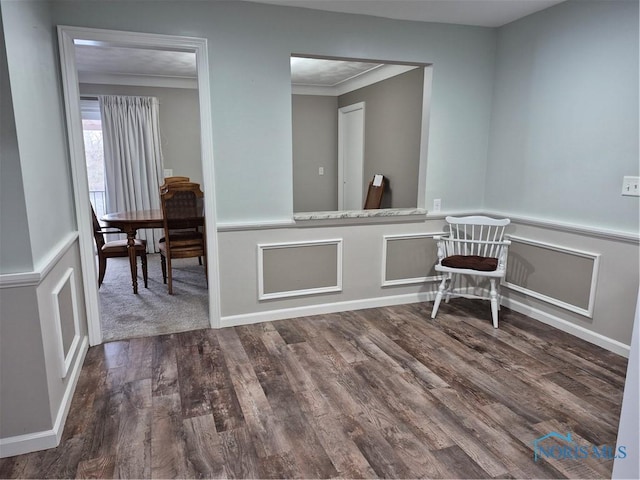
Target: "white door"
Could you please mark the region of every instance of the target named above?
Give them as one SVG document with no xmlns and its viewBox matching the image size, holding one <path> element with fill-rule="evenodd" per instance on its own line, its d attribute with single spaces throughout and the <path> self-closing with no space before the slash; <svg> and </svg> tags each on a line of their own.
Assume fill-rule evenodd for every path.
<svg viewBox="0 0 640 480">
<path fill-rule="evenodd" d="M 364 140 L 364 125 L 365 101 L 338 109 L 338 210 L 362 210 L 364 205 L 363 186 Z"/>
</svg>

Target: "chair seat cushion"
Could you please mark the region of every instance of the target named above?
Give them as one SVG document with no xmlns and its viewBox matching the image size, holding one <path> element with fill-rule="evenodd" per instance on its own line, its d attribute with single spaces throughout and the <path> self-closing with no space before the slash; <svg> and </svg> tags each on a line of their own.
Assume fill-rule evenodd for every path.
<svg viewBox="0 0 640 480">
<path fill-rule="evenodd" d="M 125 239 L 107 242 L 102 248 L 103 253 L 114 253 L 120 251 L 127 248 L 127 240 Z M 134 242 L 135 248 L 138 250 L 146 250 L 146 241 L 135 239 Z"/>
<path fill-rule="evenodd" d="M 442 260 L 441 265 L 446 267 L 453 268 L 468 269 L 482 271 L 496 271 L 498 264 L 498 259 L 493 257 L 471 256 L 456 255 L 447 257 Z"/>
</svg>

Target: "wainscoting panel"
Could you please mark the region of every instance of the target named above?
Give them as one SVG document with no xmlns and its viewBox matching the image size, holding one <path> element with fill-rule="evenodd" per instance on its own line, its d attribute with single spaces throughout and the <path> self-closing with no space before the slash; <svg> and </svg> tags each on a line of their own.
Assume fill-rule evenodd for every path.
<svg viewBox="0 0 640 480">
<path fill-rule="evenodd" d="M 575 249 L 517 237 L 510 237 L 512 244 L 509 251 L 506 279 L 503 284 L 510 289 L 591 318 L 593 313 L 600 255 Z"/>
<path fill-rule="evenodd" d="M 412 234 L 384 235 L 383 240 L 382 269 L 382 286 L 406 285 L 438 280 L 440 278 L 434 268 L 437 263 L 437 247 L 433 237 L 442 233 L 429 233 L 425 234 Z"/>
<path fill-rule="evenodd" d="M 79 312 L 76 294 L 76 287 L 74 270 L 70 267 L 64 274 L 52 292 L 54 322 L 57 336 L 59 352 L 59 357 L 61 378 L 66 378 L 70 368 L 81 339 Z"/>
<path fill-rule="evenodd" d="M 342 239 L 266 244 L 258 244 L 258 280 L 259 300 L 282 298 L 331 292 L 340 292 L 342 288 Z"/>
</svg>

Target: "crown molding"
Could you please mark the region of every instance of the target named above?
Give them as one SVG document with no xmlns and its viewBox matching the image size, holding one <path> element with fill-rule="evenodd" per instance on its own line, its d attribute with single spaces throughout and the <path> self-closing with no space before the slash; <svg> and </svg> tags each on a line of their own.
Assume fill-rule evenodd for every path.
<svg viewBox="0 0 640 480">
<path fill-rule="evenodd" d="M 292 84 L 292 94 L 299 95 L 332 96 L 339 96 L 350 92 L 379 82 L 421 67 L 416 65 L 409 65 L 387 64 L 369 71 L 333 86 L 321 86 Z"/>
<path fill-rule="evenodd" d="M 87 72 L 79 72 L 78 77 L 79 83 L 88 84 L 124 85 L 133 86 L 155 87 L 164 88 L 198 89 L 197 78 L 159 76 L 147 75 L 115 74 L 106 74 Z"/>
</svg>

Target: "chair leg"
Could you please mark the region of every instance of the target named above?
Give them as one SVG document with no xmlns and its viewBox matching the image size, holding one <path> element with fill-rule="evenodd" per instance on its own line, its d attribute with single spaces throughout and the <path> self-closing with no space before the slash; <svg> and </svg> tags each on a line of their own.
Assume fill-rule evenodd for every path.
<svg viewBox="0 0 640 480">
<path fill-rule="evenodd" d="M 446 283 L 449 278 L 448 275 L 445 275 L 439 286 L 438 290 L 432 311 L 431 318 L 435 318 L 441 302 Z"/>
<path fill-rule="evenodd" d="M 491 286 L 490 297 L 492 315 L 493 327 L 498 329 L 498 297 L 496 287 L 496 281 L 492 278 L 490 281 Z"/>
<path fill-rule="evenodd" d="M 198 256 L 199 265 L 201 266 L 203 265 L 203 261 L 201 255 L 199 258 Z"/>
<path fill-rule="evenodd" d="M 142 269 L 143 275 L 144 284 L 145 288 L 148 288 L 148 277 L 147 260 L 147 256 L 145 251 L 141 256 Z"/>
<path fill-rule="evenodd" d="M 167 267 L 168 287 L 168 292 L 171 296 L 173 294 L 172 287 L 172 271 L 171 258 L 169 255 L 166 260 L 167 262 Z"/>
<path fill-rule="evenodd" d="M 163 283 L 166 284 L 167 282 L 166 260 L 165 256 L 161 254 L 161 266 L 163 278 Z"/>
<path fill-rule="evenodd" d="M 450 300 L 451 296 L 452 278 L 453 273 L 448 273 L 447 276 L 449 283 L 446 290 L 445 299 L 445 303 L 448 304 Z"/>
<path fill-rule="evenodd" d="M 105 257 L 99 256 L 99 275 L 98 279 L 99 289 L 103 281 L 105 275 L 107 260 Z"/>
</svg>

